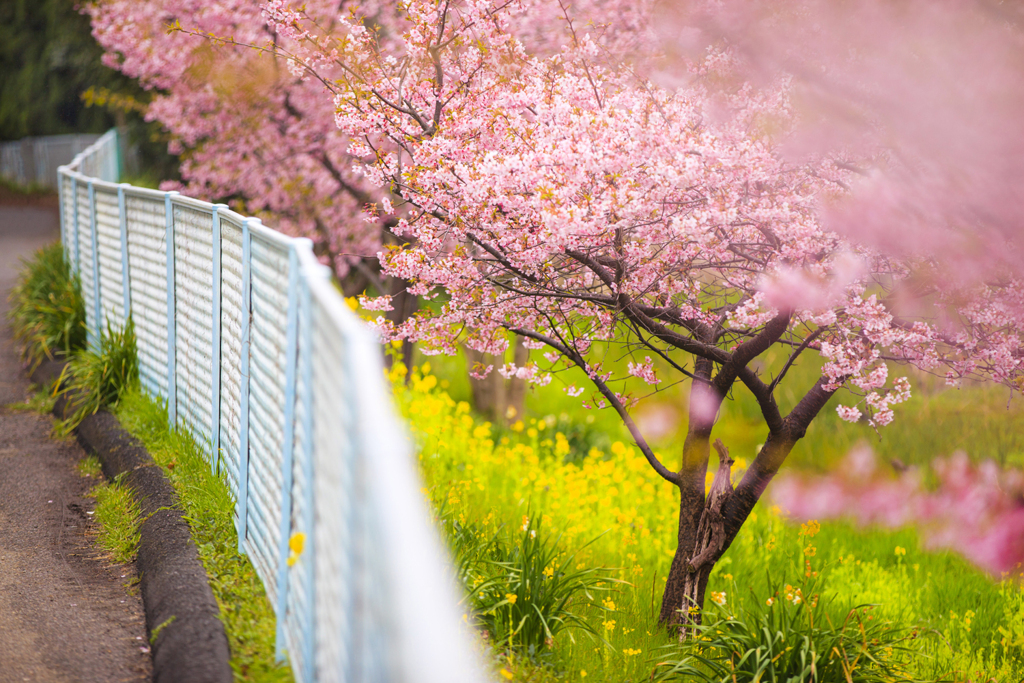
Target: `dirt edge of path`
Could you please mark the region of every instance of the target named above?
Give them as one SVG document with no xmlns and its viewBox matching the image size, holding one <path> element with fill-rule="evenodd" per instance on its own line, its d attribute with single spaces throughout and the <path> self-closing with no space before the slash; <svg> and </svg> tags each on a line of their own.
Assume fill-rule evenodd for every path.
<svg viewBox="0 0 1024 683">
<path fill-rule="evenodd" d="M 231 683 L 233 679 L 228 641 L 206 573 L 171 484 L 149 454 L 119 423 L 110 412 L 100 411 L 85 418 L 76 430 L 78 440 L 86 451 L 97 456 L 108 480 L 123 474 L 122 481 L 135 493 L 143 521 L 140 527 L 141 540 L 136 560 L 145 615 L 147 633 L 152 641 L 153 679 L 155 683 Z M 53 361 L 42 364 L 32 375 L 32 382 L 51 387 L 63 371 L 64 363 Z M 54 407 L 54 414 L 61 419 L 65 418 L 66 401 L 60 396 Z"/>
</svg>

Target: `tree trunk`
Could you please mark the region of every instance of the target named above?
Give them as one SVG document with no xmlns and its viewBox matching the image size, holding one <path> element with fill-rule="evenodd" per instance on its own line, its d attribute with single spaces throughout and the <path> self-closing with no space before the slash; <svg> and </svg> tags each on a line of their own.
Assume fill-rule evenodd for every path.
<svg viewBox="0 0 1024 683">
<path fill-rule="evenodd" d="M 684 443 L 682 463 L 679 473 L 680 504 L 677 537 L 677 547 L 668 576 L 658 622 L 668 625 L 680 624 L 681 610 L 692 606 L 687 600 L 686 595 L 695 593 L 687 590 L 687 583 L 690 578 L 688 566 L 697 544 L 697 530 L 705 505 L 705 479 L 710 453 L 710 437 L 715 417 L 707 407 L 715 403 L 714 389 L 707 383 L 711 376 L 712 364 L 705 359 L 696 359 L 694 373 L 696 378 L 691 388 L 688 433 Z M 700 598 L 697 606 L 703 605 L 703 586 L 697 592 Z"/>
<path fill-rule="evenodd" d="M 693 540 L 688 546 L 689 552 L 681 551 L 683 547 L 678 548 L 673 561 L 674 579 L 671 573 L 668 582 L 672 587 L 672 597 L 670 601 L 668 584 L 663 601 L 661 622 L 682 625 L 680 632 L 681 639 L 694 635 L 691 626 L 700 624 L 708 579 L 715 564 L 727 546 L 727 534 L 723 512 L 723 506 L 732 495 L 731 468 L 733 461 L 723 443 L 719 440 L 714 443 L 719 456 L 719 464 L 712 487 L 700 510 L 699 519 L 695 525 L 687 524 L 687 536 Z"/>
<path fill-rule="evenodd" d="M 418 308 L 418 297 L 408 293 L 409 281 L 399 278 L 389 278 L 388 283 L 389 293 L 392 297 L 392 309 L 386 313 L 386 318 L 397 325 L 402 323 L 411 318 Z M 408 340 L 402 340 L 401 359 L 410 373 L 406 375 L 407 381 L 410 376 L 413 362 L 413 343 Z"/>
<path fill-rule="evenodd" d="M 495 370 L 505 363 L 504 358 L 482 353 L 466 348 L 467 361 L 470 369 L 477 364 L 485 366 L 491 365 L 496 368 L 484 379 L 470 378 L 474 407 L 479 412 L 495 423 L 503 423 L 522 414 L 524 406 L 526 382 L 516 376 L 506 380 Z M 517 335 L 513 344 L 513 362 L 518 366 L 524 366 L 529 360 L 529 351 L 523 344 L 522 338 Z"/>
</svg>

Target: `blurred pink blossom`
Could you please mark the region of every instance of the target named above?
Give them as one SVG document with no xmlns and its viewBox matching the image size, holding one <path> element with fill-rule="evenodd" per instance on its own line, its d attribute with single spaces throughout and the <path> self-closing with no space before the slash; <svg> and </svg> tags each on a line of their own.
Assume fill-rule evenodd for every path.
<svg viewBox="0 0 1024 683">
<path fill-rule="evenodd" d="M 934 489 L 926 486 L 919 470 L 911 468 L 894 478 L 884 475 L 871 449 L 863 445 L 851 451 L 840 469 L 826 476 L 786 475 L 775 481 L 771 495 L 775 502 L 799 519 L 826 519 L 850 516 L 863 525 L 878 524 L 888 527 L 914 525 L 920 527 L 927 547 L 952 549 L 992 574 L 1019 572 L 1024 558 L 1024 472 L 1003 469 L 989 461 L 974 466 L 963 452 L 932 463 L 939 484 Z"/>
</svg>

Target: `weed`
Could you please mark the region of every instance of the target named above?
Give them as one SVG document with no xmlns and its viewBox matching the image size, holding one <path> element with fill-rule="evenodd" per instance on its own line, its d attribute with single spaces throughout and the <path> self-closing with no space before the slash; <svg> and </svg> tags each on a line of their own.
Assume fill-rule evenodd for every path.
<svg viewBox="0 0 1024 683">
<path fill-rule="evenodd" d="M 165 620 L 153 629 L 150 636 L 150 645 L 154 644 L 162 631 L 164 629 L 176 621 L 176 615 L 173 615 Z"/>
<path fill-rule="evenodd" d="M 61 245 L 56 243 L 37 251 L 31 260 L 24 261 L 25 267 L 18 282 L 9 295 L 12 306 L 8 314 L 16 338 L 23 346 L 23 356 L 33 370 L 43 361 L 61 355 L 67 357 L 85 346 L 86 332 L 84 302 L 78 277 L 72 274 Z"/>
<path fill-rule="evenodd" d="M 123 564 L 131 563 L 136 555 L 140 539 L 139 527 L 141 522 L 139 508 L 132 491 L 122 484 L 120 475 L 111 482 L 102 482 L 93 488 L 91 494 L 96 500 L 96 519 L 100 524 L 99 543 L 110 555 L 114 561 Z"/>
</svg>

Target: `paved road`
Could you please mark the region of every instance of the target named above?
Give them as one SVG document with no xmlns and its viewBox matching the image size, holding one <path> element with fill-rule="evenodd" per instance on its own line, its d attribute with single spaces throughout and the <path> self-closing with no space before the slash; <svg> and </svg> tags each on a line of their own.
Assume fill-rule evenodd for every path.
<svg viewBox="0 0 1024 683">
<path fill-rule="evenodd" d="M 94 524 L 88 514 L 94 503 L 84 495 L 91 484 L 76 472 L 75 463 L 84 455 L 77 443 L 50 439 L 51 417 L 4 407 L 28 397 L 28 384 L 15 350 L 5 316 L 8 307 L 7 294 L 15 282 L 20 258 L 59 236 L 56 209 L 40 206 L 0 206 L 0 682 L 150 681 L 151 671 L 140 598 L 127 592 L 124 585 L 132 578 L 131 569 L 110 564 L 93 548 Z"/>
</svg>

